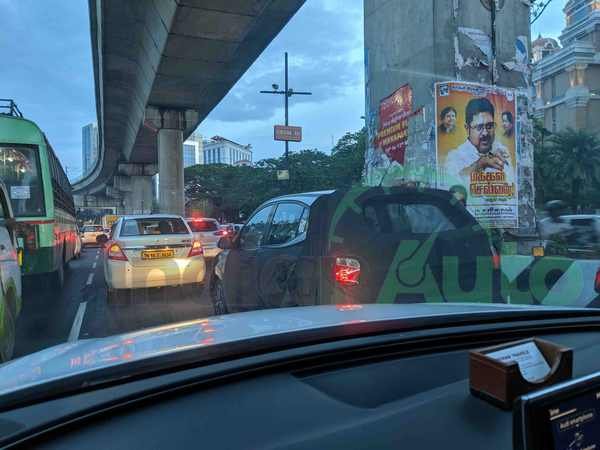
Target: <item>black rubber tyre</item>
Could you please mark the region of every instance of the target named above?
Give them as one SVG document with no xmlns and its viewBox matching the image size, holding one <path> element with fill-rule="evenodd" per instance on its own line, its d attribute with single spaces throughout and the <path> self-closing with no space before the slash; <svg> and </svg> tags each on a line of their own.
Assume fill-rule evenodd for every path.
<svg viewBox="0 0 600 450">
<path fill-rule="evenodd" d="M 224 288 L 222 283 L 219 279 L 215 278 L 212 285 L 211 293 L 211 297 L 213 305 L 214 313 L 216 315 L 220 315 L 227 314 L 228 310 L 226 301 Z"/>
<path fill-rule="evenodd" d="M 5 304 L 4 317 L 4 326 L 7 331 L 7 334 L 0 343 L 0 363 L 8 362 L 13 356 L 16 338 L 16 322 L 12 308 L 7 304 Z"/>
<path fill-rule="evenodd" d="M 51 280 L 51 284 L 55 289 L 60 290 L 64 287 L 65 279 L 65 264 L 63 259 L 57 269 L 57 270 L 50 274 Z"/>
</svg>

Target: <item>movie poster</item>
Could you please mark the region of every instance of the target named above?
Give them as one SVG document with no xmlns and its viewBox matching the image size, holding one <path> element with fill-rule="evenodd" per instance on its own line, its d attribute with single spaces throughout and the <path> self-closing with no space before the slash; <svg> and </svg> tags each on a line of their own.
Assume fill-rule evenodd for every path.
<svg viewBox="0 0 600 450">
<path fill-rule="evenodd" d="M 518 228 L 518 208 L 516 142 L 516 118 L 515 95 L 514 90 L 463 82 L 444 82 L 436 84 L 436 150 L 438 177 L 438 187 L 452 191 L 457 198 L 465 203 L 468 209 L 482 225 L 492 228 Z"/>
</svg>

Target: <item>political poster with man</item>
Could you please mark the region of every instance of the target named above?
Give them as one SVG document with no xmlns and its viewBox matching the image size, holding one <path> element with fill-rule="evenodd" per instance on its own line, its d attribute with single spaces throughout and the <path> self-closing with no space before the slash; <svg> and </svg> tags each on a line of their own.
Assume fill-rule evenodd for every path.
<svg viewBox="0 0 600 450">
<path fill-rule="evenodd" d="M 516 143 L 514 126 L 516 113 L 515 94 L 513 90 L 490 86 L 461 82 L 443 82 L 436 84 L 436 151 L 439 187 L 453 192 L 458 199 L 465 202 L 468 209 L 482 225 L 492 228 L 518 228 L 518 208 Z"/>
</svg>

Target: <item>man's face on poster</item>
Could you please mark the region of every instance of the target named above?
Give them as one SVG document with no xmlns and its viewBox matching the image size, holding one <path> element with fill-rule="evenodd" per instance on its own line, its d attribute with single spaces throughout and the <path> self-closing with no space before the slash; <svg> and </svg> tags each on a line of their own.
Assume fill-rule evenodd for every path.
<svg viewBox="0 0 600 450">
<path fill-rule="evenodd" d="M 495 136 L 495 124 L 493 115 L 487 112 L 482 112 L 474 115 L 471 123 L 465 125 L 468 134 L 468 138 L 472 144 L 476 147 L 479 153 L 485 154 L 491 151 Z"/>
</svg>

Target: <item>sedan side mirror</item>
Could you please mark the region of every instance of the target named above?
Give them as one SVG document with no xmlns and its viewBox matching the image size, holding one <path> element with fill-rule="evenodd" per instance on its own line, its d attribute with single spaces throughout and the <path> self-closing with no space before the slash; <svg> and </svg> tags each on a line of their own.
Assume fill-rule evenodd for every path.
<svg viewBox="0 0 600 450">
<path fill-rule="evenodd" d="M 218 248 L 225 250 L 229 250 L 233 248 L 233 244 L 232 240 L 230 236 L 224 236 L 219 239 L 219 240 L 217 244 Z"/>
</svg>

